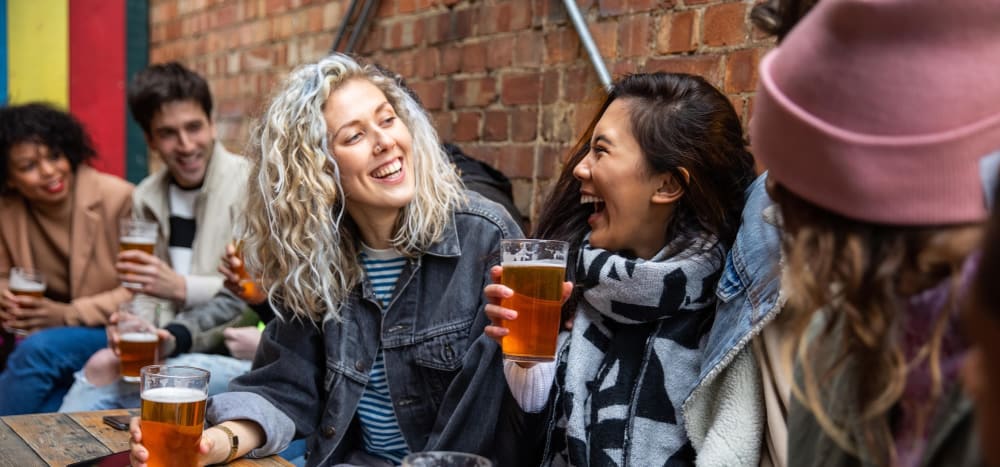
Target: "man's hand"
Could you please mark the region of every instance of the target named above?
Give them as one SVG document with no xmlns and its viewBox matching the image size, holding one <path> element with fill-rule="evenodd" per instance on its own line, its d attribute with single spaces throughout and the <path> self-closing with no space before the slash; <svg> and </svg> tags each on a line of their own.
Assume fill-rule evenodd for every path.
<svg viewBox="0 0 1000 467">
<path fill-rule="evenodd" d="M 230 243 L 226 247 L 225 252 L 220 261 L 220 265 L 217 270 L 224 278 L 224 286 L 232 293 L 251 305 L 257 305 L 264 302 L 267 298 L 266 294 L 261 290 L 260 286 L 251 279 L 240 274 L 246 274 L 242 258 L 234 245 Z"/>
<path fill-rule="evenodd" d="M 133 291 L 181 303 L 186 300 L 186 284 L 183 276 L 179 275 L 164 262 L 155 256 L 139 250 L 125 250 L 119 253 L 116 265 L 120 280 L 125 286 Z"/>
</svg>

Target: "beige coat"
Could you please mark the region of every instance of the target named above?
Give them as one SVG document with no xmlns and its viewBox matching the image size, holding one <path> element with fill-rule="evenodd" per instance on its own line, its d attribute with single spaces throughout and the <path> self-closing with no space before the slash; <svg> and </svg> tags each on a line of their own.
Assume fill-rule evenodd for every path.
<svg viewBox="0 0 1000 467">
<path fill-rule="evenodd" d="M 80 165 L 76 173 L 70 232 L 71 241 L 69 267 L 72 313 L 66 317 L 66 325 L 96 326 L 106 324 L 108 316 L 123 302 L 131 298 L 131 293 L 120 286 L 115 263 L 119 248 L 119 218 L 130 216 L 133 185 L 122 179 L 102 173 L 86 165 Z M 0 197 L 0 275 L 0 288 L 7 289 L 7 273 L 11 267 L 34 267 L 27 225 L 29 215 L 23 198 L 17 195 Z"/>
<path fill-rule="evenodd" d="M 230 214 L 230 205 L 245 203 L 250 167 L 249 162 L 241 156 L 230 153 L 217 142 L 207 168 L 202 188 L 196 199 L 194 207 L 197 229 L 192 247 L 192 262 L 190 272 L 185 278 L 187 298 L 180 308 L 198 305 L 206 302 L 222 289 L 223 279 L 217 268 L 226 246 L 233 238 L 233 223 Z M 170 235 L 170 223 L 169 191 L 170 176 L 165 167 L 141 181 L 134 195 L 134 210 L 141 217 L 156 221 L 159 226 L 159 241 L 155 254 L 162 260 L 170 264 L 167 242 Z"/>
</svg>

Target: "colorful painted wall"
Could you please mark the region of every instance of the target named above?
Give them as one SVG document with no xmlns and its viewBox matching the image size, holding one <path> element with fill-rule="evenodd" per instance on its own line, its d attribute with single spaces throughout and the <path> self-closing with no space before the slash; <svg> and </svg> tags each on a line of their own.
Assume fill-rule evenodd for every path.
<svg viewBox="0 0 1000 467">
<path fill-rule="evenodd" d="M 93 165 L 103 171 L 138 181 L 148 173 L 147 152 L 141 130 L 128 116 L 125 93 L 127 79 L 148 63 L 148 0 L 0 0 L 0 100 L 4 105 L 43 101 L 69 111 L 83 122 L 94 141 L 99 156 Z"/>
</svg>

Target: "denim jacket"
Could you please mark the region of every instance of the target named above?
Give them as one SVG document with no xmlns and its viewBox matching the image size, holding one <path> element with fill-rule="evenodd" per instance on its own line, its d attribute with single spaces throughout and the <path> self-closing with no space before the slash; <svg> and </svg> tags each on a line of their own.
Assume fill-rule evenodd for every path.
<svg viewBox="0 0 1000 467">
<path fill-rule="evenodd" d="M 698 454 L 698 465 L 758 465 L 765 421 L 759 373 L 749 343 L 779 313 L 784 301 L 780 293 L 780 232 L 776 223 L 777 209 L 765 190 L 766 173 L 758 177 L 748 189 L 740 227 L 734 244 L 728 255 L 723 273 L 717 287 L 718 305 L 716 316 L 705 349 L 698 382 L 684 403 L 687 431 Z"/>
<path fill-rule="evenodd" d="M 382 348 L 394 412 L 410 451 L 445 450 L 472 452 L 492 457 L 495 425 L 506 390 L 499 346 L 481 333 L 487 322 L 483 289 L 490 281 L 489 268 L 499 262 L 499 239 L 522 235 L 518 226 L 500 206 L 470 191 L 468 204 L 458 209 L 443 238 L 418 257 L 409 260 L 398 280 L 394 296 L 384 313 L 367 280 L 357 287 L 341 307 L 342 322 L 327 318 L 323 323 L 298 319 L 273 320 L 264 331 L 252 371 L 230 383 L 230 392 L 215 396 L 209 400 L 208 420 L 214 424 L 233 419 L 249 419 L 261 425 L 267 441 L 250 455 L 268 455 L 282 450 L 292 438 L 307 437 L 307 465 L 331 465 L 343 460 L 350 451 L 360 449 L 360 430 L 355 415 L 377 353 Z"/>
</svg>

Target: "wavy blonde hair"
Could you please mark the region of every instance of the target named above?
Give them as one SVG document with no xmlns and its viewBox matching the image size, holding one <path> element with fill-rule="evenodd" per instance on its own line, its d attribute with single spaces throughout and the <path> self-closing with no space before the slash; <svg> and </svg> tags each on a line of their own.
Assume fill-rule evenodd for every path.
<svg viewBox="0 0 1000 467">
<path fill-rule="evenodd" d="M 850 220 L 808 203 L 780 186 L 771 189 L 774 200 L 780 205 L 784 224 L 783 247 L 787 257 L 781 284 L 789 299 L 781 318 L 791 337 L 786 363 L 794 361 L 802 376 L 793 385 L 792 393 L 814 416 L 826 434 L 844 450 L 872 465 L 893 466 L 896 462 L 889 412 L 901 399 L 909 371 L 919 365 L 928 365 L 932 381 L 932 399 L 920 407 L 904 407 L 915 412 L 922 429 L 926 428 L 942 390 L 941 355 L 943 340 L 949 329 L 952 308 L 956 306 L 963 261 L 977 245 L 982 228 L 978 225 L 894 227 Z M 949 300 L 933 325 L 931 337 L 923 343 L 911 360 L 901 347 L 906 316 L 900 300 L 944 282 L 951 281 Z M 832 392 L 835 382 L 846 376 L 852 384 L 847 392 Z"/>
<path fill-rule="evenodd" d="M 412 154 L 415 189 L 414 197 L 398 217 L 390 243 L 407 257 L 415 257 L 440 238 L 451 221 L 454 209 L 465 201 L 462 183 L 447 158 L 427 115 L 417 102 L 395 81 L 369 65 L 362 65 L 346 55 L 333 54 L 316 63 L 299 67 L 290 74 L 275 93 L 265 113 L 253 129 L 248 154 L 253 163 L 249 187 L 244 237 L 246 269 L 266 288 L 271 304 L 279 303 L 295 317 L 310 319 L 340 319 L 340 306 L 365 276 L 359 258 L 360 239 L 356 226 L 346 213 L 337 157 L 329 149 L 329 135 L 323 110 L 329 96 L 346 82 L 357 79 L 367 80 L 380 89 L 413 136 Z"/>
</svg>

